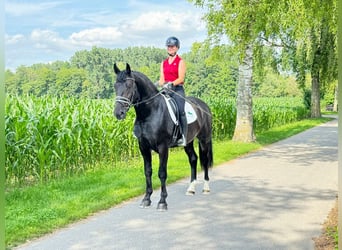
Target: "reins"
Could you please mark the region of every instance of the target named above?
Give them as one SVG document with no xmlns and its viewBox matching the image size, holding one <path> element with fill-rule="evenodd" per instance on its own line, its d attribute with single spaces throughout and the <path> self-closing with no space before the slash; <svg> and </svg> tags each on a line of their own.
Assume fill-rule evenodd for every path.
<svg viewBox="0 0 342 250">
<path fill-rule="evenodd" d="M 157 93 L 149 98 L 145 100 L 135 103 L 132 103 L 132 106 L 136 106 L 141 104 L 146 103 L 153 99 L 157 96 L 161 94 L 159 91 L 158 93 Z"/>
</svg>

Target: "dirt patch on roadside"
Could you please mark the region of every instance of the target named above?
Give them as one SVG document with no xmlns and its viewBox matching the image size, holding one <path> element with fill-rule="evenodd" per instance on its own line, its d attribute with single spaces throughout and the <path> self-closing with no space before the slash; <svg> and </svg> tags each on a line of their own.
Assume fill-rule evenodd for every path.
<svg viewBox="0 0 342 250">
<path fill-rule="evenodd" d="M 314 238 L 313 239 L 315 243 L 315 250 L 335 250 L 335 240 L 331 232 L 335 232 L 338 224 L 338 203 L 336 200 L 335 206 L 330 212 L 323 226 L 322 234 L 318 237 Z"/>
</svg>

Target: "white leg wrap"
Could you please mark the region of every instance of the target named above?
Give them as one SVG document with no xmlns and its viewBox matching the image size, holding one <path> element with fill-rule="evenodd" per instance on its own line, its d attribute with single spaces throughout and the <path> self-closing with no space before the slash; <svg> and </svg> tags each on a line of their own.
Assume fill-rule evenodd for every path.
<svg viewBox="0 0 342 250">
<path fill-rule="evenodd" d="M 203 194 L 209 194 L 210 192 L 209 181 L 204 181 L 203 189 L 202 193 L 203 191 Z"/>
<path fill-rule="evenodd" d="M 195 194 L 195 190 L 196 180 L 195 180 L 191 182 L 186 192 L 186 195 L 193 195 Z"/>
</svg>

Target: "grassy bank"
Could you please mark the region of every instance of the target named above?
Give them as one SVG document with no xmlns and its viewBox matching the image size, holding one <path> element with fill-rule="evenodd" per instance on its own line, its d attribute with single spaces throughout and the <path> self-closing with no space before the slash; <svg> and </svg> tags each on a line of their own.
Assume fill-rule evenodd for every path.
<svg viewBox="0 0 342 250">
<path fill-rule="evenodd" d="M 125 200 L 144 193 L 145 183 L 141 157 L 133 160 L 114 165 L 110 162 L 103 162 L 94 170 L 90 170 L 81 175 L 53 181 L 48 183 L 22 187 L 14 186 L 8 186 L 6 190 L 6 243 L 9 248 L 32 238 L 37 237 L 85 217 L 91 214 L 118 204 Z M 323 118 L 321 119 L 308 119 L 275 128 L 257 135 L 258 143 L 238 143 L 230 141 L 215 141 L 214 146 L 214 159 L 215 165 L 225 162 L 279 140 L 284 139 L 328 120 Z M 184 177 L 188 177 L 190 172 L 186 156 L 182 149 L 173 149 L 170 155 L 168 167 L 168 184 Z M 154 189 L 159 186 L 157 170 L 158 161 L 154 153 L 154 172 L 153 179 Z"/>
</svg>

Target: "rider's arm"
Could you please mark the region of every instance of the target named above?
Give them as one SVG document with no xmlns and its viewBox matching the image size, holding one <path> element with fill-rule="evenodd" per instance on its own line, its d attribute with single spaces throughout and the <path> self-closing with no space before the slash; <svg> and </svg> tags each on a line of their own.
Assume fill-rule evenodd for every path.
<svg viewBox="0 0 342 250">
<path fill-rule="evenodd" d="M 185 79 L 186 69 L 186 65 L 183 59 L 181 60 L 180 60 L 178 68 L 178 77 L 177 79 L 173 81 L 173 85 L 176 85 L 174 86 L 181 84 L 183 84 Z"/>
<path fill-rule="evenodd" d="M 162 86 L 164 84 L 165 80 L 163 68 L 163 61 L 160 66 L 160 74 L 159 85 Z"/>
</svg>

